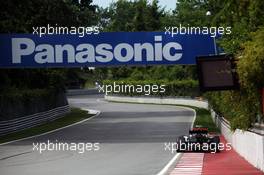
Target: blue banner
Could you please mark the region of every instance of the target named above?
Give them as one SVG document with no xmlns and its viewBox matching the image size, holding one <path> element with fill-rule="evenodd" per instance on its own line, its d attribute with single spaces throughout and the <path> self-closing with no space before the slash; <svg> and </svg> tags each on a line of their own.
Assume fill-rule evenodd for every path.
<svg viewBox="0 0 264 175">
<path fill-rule="evenodd" d="M 81 37 L 75 35 L 45 35 L 41 37 L 37 35 L 29 34 L 0 34 L 0 68 L 26 68 L 57 67 L 86 67 L 125 65 L 152 65 L 175 64 L 180 64 L 184 65 L 195 64 L 195 56 L 215 54 L 214 39 L 208 35 L 200 35 L 196 34 L 188 35 L 177 35 L 172 37 L 161 32 L 106 32 L 98 34 L 88 35 Z"/>
</svg>

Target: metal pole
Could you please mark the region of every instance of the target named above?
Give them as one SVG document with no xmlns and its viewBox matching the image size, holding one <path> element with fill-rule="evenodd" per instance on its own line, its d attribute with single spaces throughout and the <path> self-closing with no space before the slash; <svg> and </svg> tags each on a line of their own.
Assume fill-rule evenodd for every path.
<svg viewBox="0 0 264 175">
<path fill-rule="evenodd" d="M 216 41 L 215 37 L 213 37 L 214 45 L 215 56 L 216 55 L 218 55 L 216 43 Z"/>
</svg>

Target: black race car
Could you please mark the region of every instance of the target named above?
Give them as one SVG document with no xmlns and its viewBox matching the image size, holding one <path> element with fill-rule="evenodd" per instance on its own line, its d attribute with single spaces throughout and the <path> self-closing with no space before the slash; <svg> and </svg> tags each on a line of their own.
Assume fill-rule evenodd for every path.
<svg viewBox="0 0 264 175">
<path fill-rule="evenodd" d="M 209 152 L 214 153 L 219 152 L 219 148 L 220 138 L 218 135 L 213 135 L 208 133 L 208 128 L 198 126 L 197 128 L 197 126 L 195 127 L 189 131 L 189 135 L 180 136 L 177 140 L 177 146 L 176 148 L 177 152 Z"/>
</svg>

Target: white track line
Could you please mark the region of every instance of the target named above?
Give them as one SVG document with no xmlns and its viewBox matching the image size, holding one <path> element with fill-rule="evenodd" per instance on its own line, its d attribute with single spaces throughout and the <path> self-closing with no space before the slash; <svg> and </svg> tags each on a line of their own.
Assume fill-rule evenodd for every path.
<svg viewBox="0 0 264 175">
<path fill-rule="evenodd" d="M 168 173 L 168 171 L 170 168 L 179 157 L 180 157 L 181 153 L 176 153 L 176 154 L 167 164 L 157 175 L 166 175 L 164 174 Z"/>
<path fill-rule="evenodd" d="M 188 174 L 193 175 L 201 175 L 202 173 L 203 163 L 204 153 L 184 153 L 183 155 L 176 166 L 170 174 L 171 175 L 184 175 Z"/>
<path fill-rule="evenodd" d="M 179 159 L 182 154 L 183 153 L 176 153 L 176 154 L 166 165 L 157 175 L 163 175 L 167 174 L 169 170 L 172 166 L 177 160 L 178 159 Z M 194 112 L 194 118 L 192 122 L 191 128 L 193 128 L 194 122 L 196 118 L 196 111 L 194 109 L 187 107 L 179 106 L 177 106 L 175 107 L 180 108 L 190 110 Z"/>
</svg>

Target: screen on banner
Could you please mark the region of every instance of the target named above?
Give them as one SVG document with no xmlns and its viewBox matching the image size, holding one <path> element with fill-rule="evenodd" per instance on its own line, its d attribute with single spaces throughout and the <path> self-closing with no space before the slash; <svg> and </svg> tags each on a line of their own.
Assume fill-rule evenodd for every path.
<svg viewBox="0 0 264 175">
<path fill-rule="evenodd" d="M 0 34 L 0 51 L 1 53 L 0 66 L 3 67 L 17 68 L 22 67 L 79 67 L 127 65 L 151 65 L 174 64 L 182 64 L 186 65 L 191 64 L 195 64 L 195 57 L 199 55 L 208 55 L 214 53 L 214 43 L 213 38 L 208 35 L 200 35 L 196 34 L 192 35 L 177 35 L 172 37 L 161 32 L 107 32 L 96 35 L 88 35 L 84 37 L 80 37 L 73 35 L 45 35 L 41 37 L 33 34 Z"/>
<path fill-rule="evenodd" d="M 218 55 L 216 56 L 205 56 L 197 57 L 197 65 L 200 88 L 203 91 L 223 90 L 227 90 L 236 89 L 239 87 L 238 79 L 236 73 L 233 71 L 235 70 L 235 66 L 232 61 L 230 56 L 226 55 Z"/>
</svg>

